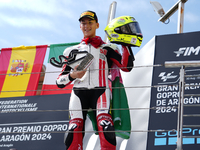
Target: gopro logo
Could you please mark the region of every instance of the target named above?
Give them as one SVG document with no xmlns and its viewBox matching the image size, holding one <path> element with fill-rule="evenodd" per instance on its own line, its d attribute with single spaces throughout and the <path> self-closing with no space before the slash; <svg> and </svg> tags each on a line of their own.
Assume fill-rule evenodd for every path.
<svg viewBox="0 0 200 150">
<path fill-rule="evenodd" d="M 178 49 L 180 50 L 177 51 L 175 51 L 173 52 L 177 55 L 175 56 L 178 57 L 181 55 L 186 56 L 190 56 L 193 52 L 194 55 L 198 55 L 200 50 L 200 46 L 199 46 L 195 48 L 193 47 L 184 47 Z"/>
<path fill-rule="evenodd" d="M 157 146 L 175 145 L 178 143 L 176 143 L 177 141 L 177 132 L 175 129 L 175 131 L 157 132 L 155 132 L 155 136 L 154 145 Z M 183 132 L 182 132 L 184 135 L 193 136 L 195 137 L 187 138 L 183 138 L 183 144 L 200 144 L 200 138 L 196 138 L 195 136 L 199 136 L 200 132 L 199 133 L 200 129 L 184 128 L 183 127 Z"/>
</svg>

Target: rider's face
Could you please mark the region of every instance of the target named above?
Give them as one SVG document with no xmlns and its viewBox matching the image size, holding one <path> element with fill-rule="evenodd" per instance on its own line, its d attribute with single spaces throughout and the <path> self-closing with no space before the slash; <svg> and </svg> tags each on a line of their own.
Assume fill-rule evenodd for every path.
<svg viewBox="0 0 200 150">
<path fill-rule="evenodd" d="M 99 27 L 99 23 L 98 23 L 94 20 L 89 19 L 91 18 L 84 17 L 86 18 L 81 19 L 80 24 L 80 28 L 82 31 L 85 39 L 86 38 L 90 37 L 91 38 L 96 36 L 96 29 L 100 28 Z"/>
</svg>

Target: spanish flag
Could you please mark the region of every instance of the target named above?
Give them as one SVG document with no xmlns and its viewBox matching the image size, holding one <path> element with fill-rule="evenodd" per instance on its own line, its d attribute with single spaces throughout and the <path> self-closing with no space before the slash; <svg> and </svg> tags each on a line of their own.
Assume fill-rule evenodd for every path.
<svg viewBox="0 0 200 150">
<path fill-rule="evenodd" d="M 36 95 L 36 90 L 38 85 L 40 74 L 42 67 L 47 47 L 47 45 L 44 45 L 40 46 L 24 46 L 9 48 L 5 48 L 1 49 L 0 60 L 0 98 L 9 97 L 29 96 Z"/>
</svg>

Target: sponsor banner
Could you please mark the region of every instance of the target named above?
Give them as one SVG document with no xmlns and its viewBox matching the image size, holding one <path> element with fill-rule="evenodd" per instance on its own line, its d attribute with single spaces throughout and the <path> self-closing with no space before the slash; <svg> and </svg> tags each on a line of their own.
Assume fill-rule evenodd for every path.
<svg viewBox="0 0 200 150">
<path fill-rule="evenodd" d="M 0 98 L 0 111 L 1 115 L 0 124 L 0 150 L 7 150 L 13 148 L 20 150 L 27 150 L 46 149 L 50 150 L 61 149 L 65 149 L 64 140 L 64 132 L 68 130 L 68 124 L 69 120 L 67 108 L 68 108 L 68 102 L 70 95 L 68 94 L 61 94 L 57 95 L 53 95 L 33 96 L 22 97 L 6 98 Z"/>
<path fill-rule="evenodd" d="M 42 68 L 43 62 L 47 47 L 47 45 L 42 45 L 44 46 L 26 46 L 28 47 L 23 46 L 10 48 L 4 48 L 1 50 L 0 61 L 0 98 L 7 97 L 28 96 L 35 95 L 39 80 L 40 74 Z"/>
<path fill-rule="evenodd" d="M 149 126 L 149 130 L 157 130 L 157 132 L 152 132 L 148 133 L 147 149 L 150 150 L 163 150 L 176 149 L 177 135 L 177 117 L 179 97 L 179 86 L 180 75 L 179 77 L 180 68 L 176 68 L 154 67 L 153 74 L 152 85 L 159 85 L 155 88 L 152 88 L 151 93 L 151 99 L 150 106 L 155 108 L 150 110 Z M 190 61 L 199 60 L 200 56 L 200 44 L 198 40 L 200 37 L 200 32 L 196 32 L 190 33 L 158 36 L 156 38 L 155 55 L 154 64 L 163 64 L 167 61 Z M 186 87 L 185 88 L 185 94 L 198 94 L 200 90 L 200 77 L 186 77 L 185 80 Z M 200 138 L 183 138 L 183 149 L 197 149 L 200 145 Z M 183 135 L 188 136 L 194 135 L 195 136 L 199 136 L 200 127 L 194 128 L 183 128 Z M 188 105 L 196 104 L 200 104 L 200 97 L 196 96 L 189 97 L 184 97 L 184 104 L 190 104 Z M 200 124 L 200 120 L 196 118 L 184 117 L 184 125 L 196 125 Z M 186 75 L 200 75 L 200 68 L 186 68 Z M 188 107 L 184 109 L 184 115 L 189 113 L 194 114 L 199 114 L 198 108 Z"/>
<path fill-rule="evenodd" d="M 80 43 L 76 42 L 74 43 L 70 43 L 58 44 L 54 44 L 50 45 L 50 49 L 48 61 L 46 69 L 46 72 L 43 84 L 41 95 L 59 94 L 62 94 L 71 93 L 71 90 L 73 86 L 73 84 L 69 85 L 62 89 L 58 88 L 56 84 L 56 80 L 60 73 L 61 73 L 62 69 L 63 68 L 58 68 L 50 64 L 49 60 L 51 59 L 49 58 L 55 57 L 59 62 L 59 55 L 63 55 L 63 51 L 68 47 L 73 46 L 78 44 Z"/>
</svg>

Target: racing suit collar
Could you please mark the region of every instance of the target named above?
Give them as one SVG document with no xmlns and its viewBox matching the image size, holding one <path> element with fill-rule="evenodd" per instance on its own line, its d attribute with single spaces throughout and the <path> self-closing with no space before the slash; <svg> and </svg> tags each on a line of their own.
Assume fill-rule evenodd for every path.
<svg viewBox="0 0 200 150">
<path fill-rule="evenodd" d="M 81 42 L 85 41 L 84 42 L 86 43 L 87 46 L 89 42 L 93 47 L 97 48 L 101 46 L 103 43 L 104 45 L 104 43 L 101 38 L 100 36 L 96 36 L 92 38 L 83 38 Z"/>
</svg>

